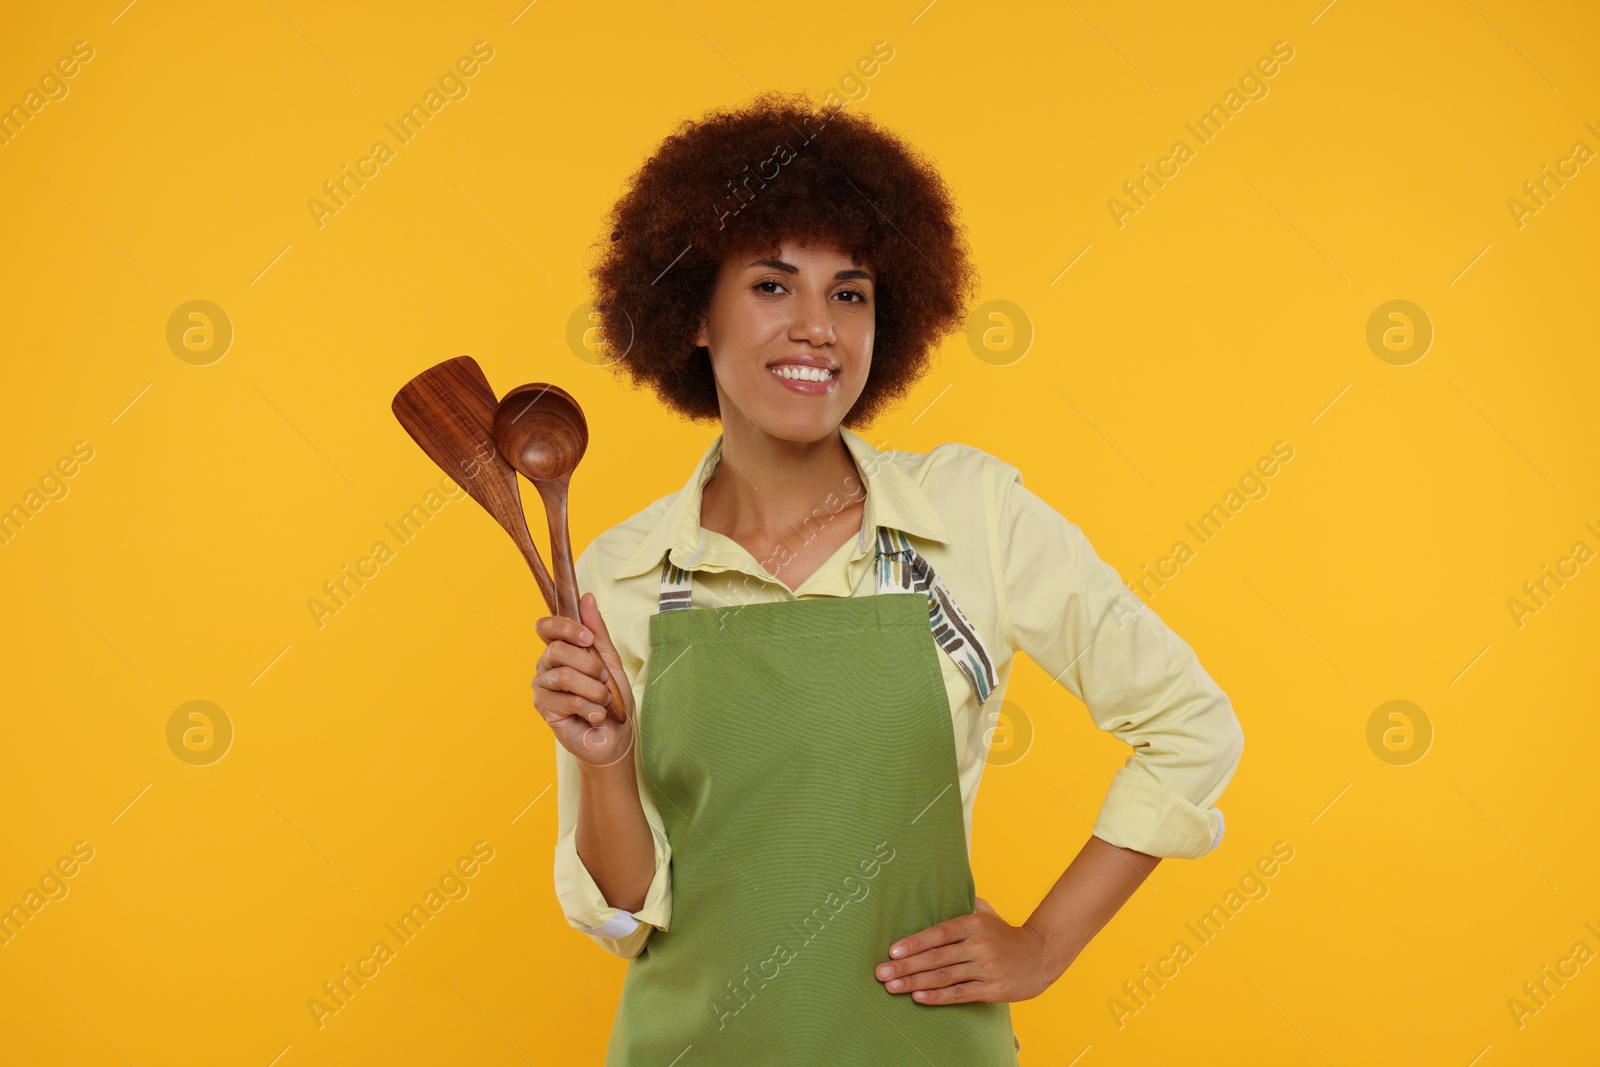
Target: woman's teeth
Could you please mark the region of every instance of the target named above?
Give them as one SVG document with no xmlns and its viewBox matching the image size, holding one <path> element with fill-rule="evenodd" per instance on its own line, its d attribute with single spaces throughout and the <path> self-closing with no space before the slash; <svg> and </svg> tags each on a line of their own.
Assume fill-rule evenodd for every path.
<svg viewBox="0 0 1600 1067">
<path fill-rule="evenodd" d="M 773 372 L 782 377 L 796 380 L 819 381 L 826 381 L 834 377 L 833 372 L 825 368 L 796 365 L 780 365 L 772 368 Z"/>
</svg>

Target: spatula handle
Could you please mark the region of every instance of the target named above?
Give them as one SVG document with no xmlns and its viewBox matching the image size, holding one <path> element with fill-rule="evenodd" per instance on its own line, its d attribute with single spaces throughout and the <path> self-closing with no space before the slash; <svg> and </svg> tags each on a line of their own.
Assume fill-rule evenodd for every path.
<svg viewBox="0 0 1600 1067">
<path fill-rule="evenodd" d="M 564 614 L 558 610 L 559 602 L 557 588 L 545 567 L 525 523 L 504 523 L 503 526 L 510 535 L 532 571 L 543 599 L 551 614 Z M 575 614 L 569 617 L 576 618 Z"/>
</svg>

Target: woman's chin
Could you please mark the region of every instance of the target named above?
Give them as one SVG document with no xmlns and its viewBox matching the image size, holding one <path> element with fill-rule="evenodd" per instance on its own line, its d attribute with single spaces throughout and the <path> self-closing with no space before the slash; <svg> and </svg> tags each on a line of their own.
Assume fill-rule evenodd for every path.
<svg viewBox="0 0 1600 1067">
<path fill-rule="evenodd" d="M 835 411 L 833 405 L 814 404 L 810 405 L 796 404 L 785 410 L 764 412 L 753 420 L 756 426 L 768 436 L 781 440 L 802 444 L 820 441 L 837 432 L 843 413 Z"/>
</svg>

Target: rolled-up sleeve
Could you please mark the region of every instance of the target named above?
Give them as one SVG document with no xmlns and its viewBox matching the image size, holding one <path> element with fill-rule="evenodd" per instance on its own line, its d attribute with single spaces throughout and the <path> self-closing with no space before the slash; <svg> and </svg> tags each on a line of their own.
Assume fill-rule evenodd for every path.
<svg viewBox="0 0 1600 1067">
<path fill-rule="evenodd" d="M 671 912 L 671 851 L 663 822 L 646 783 L 635 743 L 632 755 L 635 779 L 654 844 L 655 870 L 643 904 L 635 913 L 610 906 L 577 852 L 575 832 L 580 799 L 581 771 L 577 757 L 556 743 L 558 828 L 553 867 L 556 893 L 567 922 L 613 954 L 627 959 L 639 955 L 654 929 L 668 929 Z M 605 591 L 592 583 L 592 562 L 587 549 L 575 563 L 580 594 L 594 592 L 603 618 L 608 618 Z M 637 704 L 641 693 L 640 680 L 631 678 Z"/>
<path fill-rule="evenodd" d="M 1134 750 L 1113 777 L 1091 832 L 1109 843 L 1160 857 L 1198 858 L 1220 844 L 1224 823 L 1214 804 L 1231 780 L 1242 754 L 1243 732 L 1229 700 L 1200 664 L 1193 650 L 1123 583 L 1115 569 L 1098 557 L 1079 528 L 1023 485 L 1017 469 L 996 460 L 991 469 L 991 510 L 1006 639 L 1012 648 L 1024 652 L 1085 704 L 1096 726 L 1130 744 Z"/>
</svg>

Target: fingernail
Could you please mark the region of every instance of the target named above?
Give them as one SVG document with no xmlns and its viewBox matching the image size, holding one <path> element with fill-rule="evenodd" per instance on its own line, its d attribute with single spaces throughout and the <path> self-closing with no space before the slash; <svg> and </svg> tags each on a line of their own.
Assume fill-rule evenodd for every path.
<svg viewBox="0 0 1600 1067">
<path fill-rule="evenodd" d="M 888 978 L 892 971 L 889 965 L 886 964 L 878 968 L 877 972 L 878 978 Z"/>
<path fill-rule="evenodd" d="M 895 958 L 899 958 L 905 954 L 905 950 L 904 946 L 895 946 L 890 950 L 890 955 Z"/>
<path fill-rule="evenodd" d="M 588 629 L 581 629 L 579 636 L 580 640 L 586 643 L 591 642 L 593 635 Z"/>
<path fill-rule="evenodd" d="M 604 683 L 609 681 L 609 675 L 607 670 L 603 666 L 600 677 L 600 680 Z"/>
</svg>

